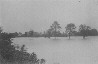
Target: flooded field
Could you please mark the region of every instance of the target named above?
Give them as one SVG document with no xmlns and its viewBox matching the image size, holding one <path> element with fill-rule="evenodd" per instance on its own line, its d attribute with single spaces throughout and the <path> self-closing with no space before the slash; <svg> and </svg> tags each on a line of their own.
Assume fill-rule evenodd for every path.
<svg viewBox="0 0 98 64">
<path fill-rule="evenodd" d="M 86 39 L 82 39 L 82 37 L 72 37 L 70 40 L 66 37 L 60 37 L 56 39 L 54 38 L 49 38 L 51 39 L 45 38 L 35 38 L 31 37 L 30 39 L 30 37 L 26 38 L 22 37 L 23 38 L 16 38 L 12 41 L 16 44 L 20 44 L 19 45 L 25 44 L 28 51 L 28 52 L 32 53 L 30 52 L 35 52 L 38 56 L 38 58 L 42 58 L 46 59 L 46 64 L 98 64 L 98 37 L 96 36 L 92 37 L 87 37 Z"/>
</svg>

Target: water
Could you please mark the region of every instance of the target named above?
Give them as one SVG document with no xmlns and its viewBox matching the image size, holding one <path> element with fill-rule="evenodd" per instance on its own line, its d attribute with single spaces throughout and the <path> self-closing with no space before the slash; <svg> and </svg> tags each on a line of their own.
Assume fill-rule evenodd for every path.
<svg viewBox="0 0 98 64">
<path fill-rule="evenodd" d="M 69 41 L 69 39 L 65 37 L 66 38 L 57 38 L 56 40 L 53 38 L 50 39 L 46 38 L 16 38 L 12 41 L 15 41 L 13 42 L 20 45 L 25 44 L 28 49 L 27 48 L 28 52 L 32 53 L 30 52 L 35 52 L 38 56 L 38 58 L 42 58 L 46 59 L 46 64 L 98 64 L 98 37 L 96 36 L 94 37 L 87 37 L 86 39 L 82 39 L 82 37 L 72 37 Z"/>
</svg>

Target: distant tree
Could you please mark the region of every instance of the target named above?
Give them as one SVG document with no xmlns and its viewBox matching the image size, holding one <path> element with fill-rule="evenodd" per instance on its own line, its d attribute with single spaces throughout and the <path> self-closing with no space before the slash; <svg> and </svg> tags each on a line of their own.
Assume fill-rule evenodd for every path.
<svg viewBox="0 0 98 64">
<path fill-rule="evenodd" d="M 71 23 L 69 25 L 68 23 L 66 27 L 65 27 L 67 34 L 68 32 L 69 40 L 70 38 L 70 37 L 73 31 L 75 31 L 76 26 L 74 25 L 76 24 Z"/>
<path fill-rule="evenodd" d="M 17 32 L 13 33 L 8 33 L 14 37 L 12 38 L 18 37 L 18 33 Z"/>
<path fill-rule="evenodd" d="M 81 24 L 79 27 L 79 31 L 80 33 L 83 37 L 84 40 L 86 36 L 90 35 L 90 33 L 89 33 L 91 28 L 90 27 L 85 25 L 86 24 Z"/>
<path fill-rule="evenodd" d="M 20 37 L 23 35 L 20 31 L 18 34 L 19 38 Z"/>
<path fill-rule="evenodd" d="M 46 31 L 44 31 L 43 36 L 44 37 L 46 38 Z"/>
<path fill-rule="evenodd" d="M 56 39 L 57 35 L 57 34 L 61 28 L 59 23 L 57 21 L 53 21 L 55 22 L 51 25 L 53 26 L 50 26 L 50 28 L 52 32 Z"/>
<path fill-rule="evenodd" d="M 89 26 L 85 26 L 87 27 L 86 32 L 86 36 L 90 36 L 91 27 Z"/>
<path fill-rule="evenodd" d="M 28 32 L 25 32 L 24 36 L 27 37 L 28 37 Z"/>
<path fill-rule="evenodd" d="M 29 31 L 29 36 L 32 37 L 34 33 L 34 31 L 32 30 Z"/>
<path fill-rule="evenodd" d="M 46 33 L 46 34 L 48 37 L 49 39 L 51 35 L 52 37 L 52 29 L 48 29 Z"/>
<path fill-rule="evenodd" d="M 98 33 L 97 29 L 92 29 L 91 28 L 90 33 L 89 35 L 93 36 L 97 36 L 98 34 Z"/>
</svg>

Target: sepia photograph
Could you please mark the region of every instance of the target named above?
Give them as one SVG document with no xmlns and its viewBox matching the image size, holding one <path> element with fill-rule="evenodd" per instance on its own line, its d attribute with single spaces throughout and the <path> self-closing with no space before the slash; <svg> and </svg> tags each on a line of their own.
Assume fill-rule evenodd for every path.
<svg viewBox="0 0 98 64">
<path fill-rule="evenodd" d="M 0 64 L 98 64 L 98 0 L 0 0 Z"/>
</svg>

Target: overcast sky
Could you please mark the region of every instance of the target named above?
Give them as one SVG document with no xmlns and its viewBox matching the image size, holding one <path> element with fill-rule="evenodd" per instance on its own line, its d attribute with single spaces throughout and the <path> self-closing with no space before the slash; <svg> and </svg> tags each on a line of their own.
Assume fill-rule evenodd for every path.
<svg viewBox="0 0 98 64">
<path fill-rule="evenodd" d="M 96 0 L 0 0 L 0 25 L 2 25 L 4 29 L 4 31 L 11 32 L 16 32 L 14 31 L 21 32 L 28 31 L 32 29 L 35 31 L 39 31 L 41 32 L 48 29 L 50 26 L 54 21 L 58 21 L 58 22 L 61 26 L 63 31 L 66 24 L 71 23 L 75 23 L 77 26 L 81 24 L 86 24 L 98 29 L 98 1 Z"/>
</svg>

